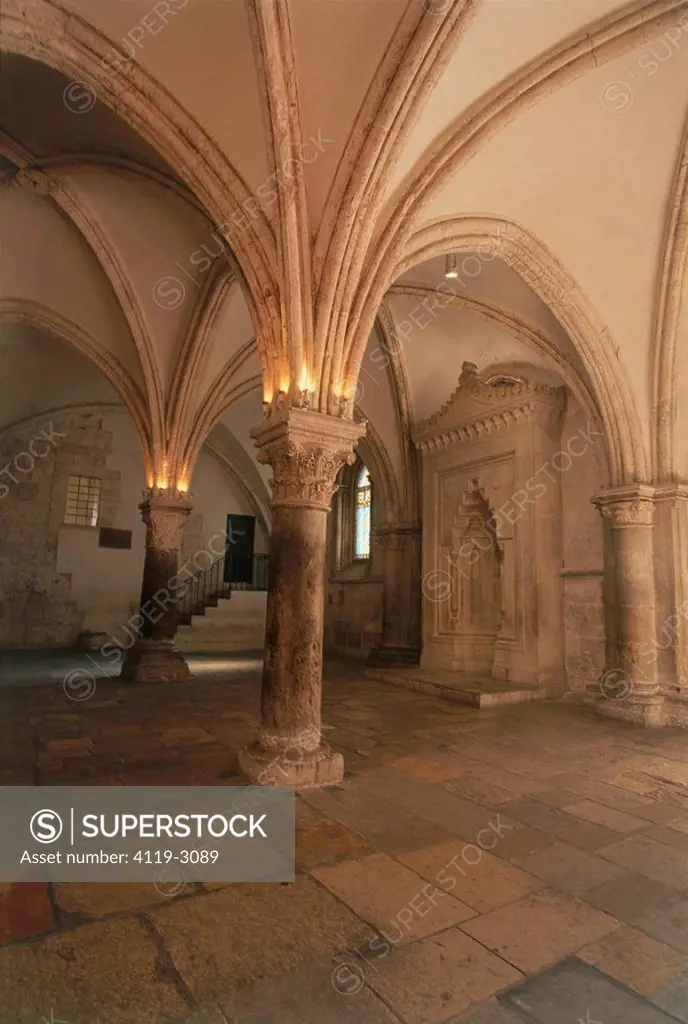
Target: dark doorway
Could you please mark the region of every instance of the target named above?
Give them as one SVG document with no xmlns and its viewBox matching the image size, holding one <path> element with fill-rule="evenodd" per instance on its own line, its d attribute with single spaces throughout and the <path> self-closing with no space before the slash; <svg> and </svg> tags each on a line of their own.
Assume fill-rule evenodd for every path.
<svg viewBox="0 0 688 1024">
<path fill-rule="evenodd" d="M 227 546 L 225 558 L 224 577 L 225 582 L 241 584 L 251 584 L 253 576 L 253 561 L 255 526 L 255 517 L 246 515 L 228 514 L 227 519 Z"/>
</svg>

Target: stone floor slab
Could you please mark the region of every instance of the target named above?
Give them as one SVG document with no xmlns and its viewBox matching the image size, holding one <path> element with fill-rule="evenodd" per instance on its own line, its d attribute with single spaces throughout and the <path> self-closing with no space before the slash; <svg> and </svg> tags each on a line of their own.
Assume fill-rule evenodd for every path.
<svg viewBox="0 0 688 1024">
<path fill-rule="evenodd" d="M 524 797 L 504 804 L 499 808 L 508 816 L 525 825 L 554 834 L 558 833 L 561 829 L 578 823 L 579 819 L 566 813 L 558 808 L 549 806 L 529 797 Z"/>
<path fill-rule="evenodd" d="M 658 841 L 683 851 L 688 851 L 688 833 L 683 832 L 668 825 L 656 825 L 644 830 L 644 834 Z"/>
<path fill-rule="evenodd" d="M 206 1002 L 202 1005 L 197 1006 L 189 1013 L 170 1022 L 170 1024 L 229 1024 L 228 1019 L 215 1001 L 211 1003 Z"/>
<path fill-rule="evenodd" d="M 688 969 L 688 957 L 632 927 L 628 926 L 617 930 L 577 952 L 580 959 L 596 967 L 603 972 L 642 994 L 648 994 L 666 982 L 675 978 Z"/>
<path fill-rule="evenodd" d="M 499 1002 L 493 1000 L 460 1016 L 452 1018 L 447 1024 L 524 1024 L 524 1019 L 522 1015 L 516 1013 Z"/>
<path fill-rule="evenodd" d="M 374 846 L 354 834 L 337 822 L 324 818 L 318 818 L 314 821 L 296 825 L 296 869 L 311 869 L 316 867 L 334 864 L 345 859 L 351 859 L 363 856 L 374 851 Z"/>
<path fill-rule="evenodd" d="M 571 792 L 555 787 L 540 790 L 532 794 L 532 798 L 537 802 L 545 804 L 551 807 L 560 809 L 572 802 Z"/>
<path fill-rule="evenodd" d="M 688 817 L 680 816 L 680 815 L 670 820 L 668 823 L 672 829 L 677 830 L 685 834 L 688 834 Z"/>
<path fill-rule="evenodd" d="M 476 1004 L 480 1004 L 495 993 L 517 982 L 522 976 L 519 971 L 488 951 L 457 929 L 449 929 L 440 935 L 432 936 L 401 950 L 395 950 L 388 958 L 378 963 L 378 971 L 370 976 L 370 985 L 399 1015 L 407 1024 L 438 1024 Z"/>
<path fill-rule="evenodd" d="M 334 793 L 318 790 L 304 792 L 302 799 L 328 817 L 363 835 L 381 851 L 392 854 L 443 841 L 451 838 L 451 832 L 416 815 L 407 812 L 370 792 L 364 780 L 356 780 Z"/>
<path fill-rule="evenodd" d="M 605 1024 L 676 1024 L 662 1010 L 576 958 L 572 958 L 527 981 L 506 995 L 505 1002 L 516 1009 L 529 1024 L 566 1024 L 601 1022 Z"/>
<path fill-rule="evenodd" d="M 437 892 L 437 887 L 404 865 L 380 852 L 354 861 L 348 861 L 332 867 L 316 869 L 313 873 L 316 878 L 363 919 L 382 931 L 392 945 L 401 945 L 434 933 L 474 916 L 476 912 L 447 891 Z"/>
<path fill-rule="evenodd" d="M 373 931 L 323 888 L 306 876 L 298 876 L 295 883 L 275 884 L 239 884 L 159 908 L 150 914 L 166 945 L 174 964 L 197 999 L 202 1000 L 263 977 L 288 972 L 314 956 L 343 952 L 375 937 Z"/>
<path fill-rule="evenodd" d="M 415 779 L 432 783 L 448 781 L 456 777 L 457 771 L 445 763 L 416 756 L 410 756 L 394 759 L 389 762 L 391 768 Z"/>
<path fill-rule="evenodd" d="M 663 942 L 688 955 L 688 901 L 685 897 L 677 896 L 662 903 L 636 918 L 634 922 L 635 926 L 659 941 Z"/>
<path fill-rule="evenodd" d="M 606 827 L 587 821 L 580 821 L 579 823 L 567 825 L 557 831 L 556 836 L 560 841 L 577 847 L 581 849 L 595 851 L 611 844 L 618 840 L 618 833 Z"/>
<path fill-rule="evenodd" d="M 543 887 L 544 882 L 474 845 L 455 840 L 412 852 L 398 857 L 401 861 L 424 878 L 449 891 L 461 901 L 479 913 L 484 913 L 521 898 L 526 893 Z"/>
<path fill-rule="evenodd" d="M 642 819 L 603 805 L 590 800 L 584 800 L 569 804 L 563 808 L 567 813 L 605 827 L 620 833 L 631 833 L 647 827 L 647 821 Z"/>
<path fill-rule="evenodd" d="M 166 901 L 169 897 L 151 882 L 142 883 L 66 883 L 54 885 L 55 899 L 63 920 L 73 917 L 77 919 L 96 918 L 113 913 L 138 909 Z"/>
<path fill-rule="evenodd" d="M 531 894 L 516 902 L 464 923 L 461 929 L 525 973 L 538 971 L 619 927 L 619 922 L 605 913 L 589 907 L 581 901 L 550 890 Z"/>
<path fill-rule="evenodd" d="M 675 804 L 657 800 L 649 801 L 640 802 L 634 805 L 632 804 L 623 809 L 650 822 L 661 824 L 668 824 L 673 823 L 676 818 L 681 816 L 681 808 Z"/>
<path fill-rule="evenodd" d="M 510 831 L 504 833 L 500 841 L 498 850 L 501 858 L 515 863 L 520 858 L 547 848 L 555 842 L 554 834 L 546 832 L 526 826 L 519 826 Z"/>
<path fill-rule="evenodd" d="M 262 980 L 256 984 L 236 990 L 219 1000 L 229 1024 L 361 1024 L 398 1024 L 399 1020 L 378 998 L 367 983 L 359 961 L 345 959 L 338 962 L 328 959 L 306 963 L 302 968 L 288 974 Z"/>
<path fill-rule="evenodd" d="M 8 886 L 0 897 L 0 945 L 26 939 L 53 931 L 56 927 L 52 905 L 47 887 L 44 883 L 26 882 Z"/>
<path fill-rule="evenodd" d="M 365 781 L 375 795 L 413 815 L 441 828 L 470 842 L 474 841 L 479 832 L 498 817 L 495 809 L 464 799 L 456 793 L 447 791 L 440 785 L 433 785 L 399 777 L 398 783 L 386 774 L 379 777 L 372 775 Z M 508 824 L 516 824 L 508 812 L 502 813 L 502 819 Z"/>
<path fill-rule="evenodd" d="M 639 834 L 631 836 L 599 851 L 599 855 L 619 865 L 680 890 L 688 888 L 688 859 L 683 852 L 643 835 Z"/>
<path fill-rule="evenodd" d="M 481 777 L 473 775 L 465 775 L 444 784 L 445 791 L 454 792 L 465 799 L 473 801 L 481 805 L 497 807 L 512 800 L 514 795 L 507 790 L 492 783 Z"/>
<path fill-rule="evenodd" d="M 651 993 L 650 998 L 652 1002 L 679 1020 L 688 1024 L 688 971 L 680 976 L 666 983 Z"/>
<path fill-rule="evenodd" d="M 501 768 L 494 767 L 490 765 L 481 773 L 481 778 L 495 786 L 507 791 L 514 797 L 529 795 L 545 788 L 541 782 Z"/>
<path fill-rule="evenodd" d="M 590 890 L 584 894 L 585 901 L 609 913 L 620 920 L 630 923 L 640 915 L 646 913 L 676 894 L 672 889 L 643 875 L 631 874 L 610 881 Z"/>
<path fill-rule="evenodd" d="M 524 870 L 563 891 L 576 895 L 581 895 L 589 889 L 600 885 L 625 873 L 623 869 L 613 864 L 594 853 L 563 843 L 555 841 L 552 845 L 543 850 L 515 859 L 514 862 Z"/>
<path fill-rule="evenodd" d="M 161 961 L 156 943 L 142 923 L 132 916 L 99 922 L 49 937 L 37 943 L 8 946 L 0 950 L 0 976 L 3 980 L 2 1004 L 5 1024 L 40 1024 L 45 1019 L 52 1021 L 64 1020 L 72 1024 L 167 1024 L 172 1019 L 188 1012 L 188 1005 Z"/>
</svg>

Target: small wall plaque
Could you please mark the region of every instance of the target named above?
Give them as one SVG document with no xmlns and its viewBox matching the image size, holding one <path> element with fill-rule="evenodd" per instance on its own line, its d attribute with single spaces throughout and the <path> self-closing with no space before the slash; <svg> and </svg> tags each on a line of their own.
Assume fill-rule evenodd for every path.
<svg viewBox="0 0 688 1024">
<path fill-rule="evenodd" d="M 99 546 L 104 548 L 123 549 L 131 549 L 132 545 L 132 531 L 106 527 L 100 527 Z"/>
</svg>

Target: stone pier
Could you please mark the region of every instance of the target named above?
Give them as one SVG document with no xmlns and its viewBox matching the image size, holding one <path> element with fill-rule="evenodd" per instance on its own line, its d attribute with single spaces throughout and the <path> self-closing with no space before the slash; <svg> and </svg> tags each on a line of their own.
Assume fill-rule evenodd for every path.
<svg viewBox="0 0 688 1024">
<path fill-rule="evenodd" d="M 338 782 L 343 778 L 343 757 L 321 743 L 322 664 L 326 543 L 326 522 L 340 466 L 353 460 L 353 446 L 365 429 L 364 425 L 307 410 L 291 408 L 275 410 L 265 424 L 251 433 L 260 449 L 259 459 L 273 468 L 272 529 L 261 709 L 261 727 L 256 745 L 239 753 L 239 766 L 250 780 L 259 784 L 313 787 Z"/>
<path fill-rule="evenodd" d="M 121 674 L 123 680 L 135 682 L 183 682 L 189 679 L 189 669 L 183 655 L 175 645 L 177 626 L 176 598 L 179 594 L 180 586 L 177 576 L 183 526 L 193 507 L 186 492 L 151 487 L 147 493 L 146 499 L 139 507 L 147 528 L 146 547 L 140 603 L 140 635 L 125 658 Z"/>
</svg>

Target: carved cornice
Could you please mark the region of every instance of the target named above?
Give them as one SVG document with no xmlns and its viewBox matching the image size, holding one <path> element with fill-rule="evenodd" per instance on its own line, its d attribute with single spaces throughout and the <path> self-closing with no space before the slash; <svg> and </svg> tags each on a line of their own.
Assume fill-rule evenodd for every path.
<svg viewBox="0 0 688 1024">
<path fill-rule="evenodd" d="M 342 465 L 355 462 L 354 446 L 364 431 L 366 425 L 307 410 L 292 408 L 269 416 L 263 425 L 250 432 L 259 449 L 258 461 L 272 466 L 274 476 L 272 482 L 272 506 L 310 507 L 329 511 L 332 497 L 336 489 L 336 477 Z"/>
<path fill-rule="evenodd" d="M 193 507 L 190 494 L 172 489 L 150 488 L 146 491 L 146 500 L 139 505 L 143 521 L 147 528 L 146 547 L 162 551 L 178 551 L 181 547 L 182 532 L 185 522 Z"/>
<path fill-rule="evenodd" d="M 669 484 L 658 487 L 655 491 L 655 502 L 670 501 L 678 505 L 679 503 L 688 501 L 688 485 L 682 484 Z"/>
<path fill-rule="evenodd" d="M 479 379 L 474 364 L 464 363 L 458 386 L 438 412 L 420 424 L 414 439 L 417 448 L 423 451 L 440 450 L 449 446 L 475 440 L 487 435 L 514 428 L 527 421 L 536 421 L 549 428 L 557 427 L 565 406 L 567 389 L 532 381 L 522 381 L 506 385 L 490 385 Z"/>
<path fill-rule="evenodd" d="M 593 502 L 603 516 L 609 520 L 613 528 L 622 528 L 640 526 L 652 526 L 653 522 L 656 494 L 655 489 L 646 485 L 637 485 L 630 487 L 611 489 L 602 492 L 594 498 Z"/>
</svg>

